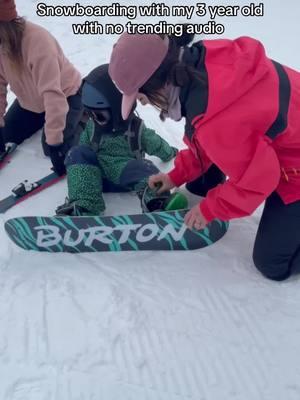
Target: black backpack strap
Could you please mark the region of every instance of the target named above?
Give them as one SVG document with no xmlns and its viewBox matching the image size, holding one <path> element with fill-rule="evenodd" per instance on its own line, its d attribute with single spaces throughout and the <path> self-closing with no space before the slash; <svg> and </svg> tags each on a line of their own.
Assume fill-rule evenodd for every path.
<svg viewBox="0 0 300 400">
<path fill-rule="evenodd" d="M 291 97 L 291 85 L 288 74 L 282 65 L 277 62 L 272 61 L 275 69 L 278 76 L 279 82 L 279 96 L 278 113 L 275 120 L 266 133 L 266 134 L 270 139 L 275 140 L 277 136 L 284 132 L 288 124 L 288 115 Z"/>
<path fill-rule="evenodd" d="M 142 135 L 144 127 L 144 122 L 140 118 L 135 115 L 134 115 L 131 120 L 126 135 L 128 139 L 128 143 L 132 152 L 133 152 L 136 158 L 137 159 L 141 159 L 145 157 L 145 153 L 142 149 Z"/>
</svg>

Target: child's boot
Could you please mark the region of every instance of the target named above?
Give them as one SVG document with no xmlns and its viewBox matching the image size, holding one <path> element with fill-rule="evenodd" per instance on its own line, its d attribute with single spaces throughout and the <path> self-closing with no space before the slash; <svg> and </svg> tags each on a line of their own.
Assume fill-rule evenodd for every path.
<svg viewBox="0 0 300 400">
<path fill-rule="evenodd" d="M 68 198 L 66 198 L 65 203 L 57 207 L 56 211 L 56 215 L 59 216 L 88 216 L 92 214 L 86 209 L 87 208 L 82 207 L 75 202 L 70 202 Z"/>
</svg>

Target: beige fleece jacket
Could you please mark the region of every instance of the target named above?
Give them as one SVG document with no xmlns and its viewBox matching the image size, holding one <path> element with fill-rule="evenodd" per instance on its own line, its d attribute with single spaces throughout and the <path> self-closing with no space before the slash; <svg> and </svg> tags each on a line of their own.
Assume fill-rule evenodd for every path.
<svg viewBox="0 0 300 400">
<path fill-rule="evenodd" d="M 4 126 L 4 117 L 7 105 L 7 86 L 9 85 L 11 90 L 16 96 L 20 104 L 23 108 L 33 112 L 40 113 L 45 112 L 45 130 L 46 140 L 49 145 L 62 143 L 63 139 L 63 132 L 66 122 L 66 118 L 69 108 L 67 101 L 67 97 L 75 94 L 78 90 L 81 84 L 81 78 L 80 74 L 64 55 L 62 50 L 58 43 L 48 31 L 37 25 L 26 21 L 26 25 L 22 45 L 24 65 L 21 74 L 17 74 L 15 70 L 11 67 L 10 62 L 4 51 L 0 49 L 0 126 Z"/>
</svg>

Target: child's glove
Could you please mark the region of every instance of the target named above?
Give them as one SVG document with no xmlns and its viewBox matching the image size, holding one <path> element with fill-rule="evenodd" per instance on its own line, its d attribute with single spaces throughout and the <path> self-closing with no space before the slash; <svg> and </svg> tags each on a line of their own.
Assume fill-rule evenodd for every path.
<svg viewBox="0 0 300 400">
<path fill-rule="evenodd" d="M 167 162 L 171 160 L 177 156 L 179 150 L 176 148 L 172 146 L 171 145 L 171 149 L 172 151 L 170 155 L 169 155 L 167 159 L 166 159 L 162 161 Z"/>
<path fill-rule="evenodd" d="M 177 155 L 179 151 L 178 149 L 172 146 L 173 154 L 172 158 L 175 158 Z"/>
</svg>

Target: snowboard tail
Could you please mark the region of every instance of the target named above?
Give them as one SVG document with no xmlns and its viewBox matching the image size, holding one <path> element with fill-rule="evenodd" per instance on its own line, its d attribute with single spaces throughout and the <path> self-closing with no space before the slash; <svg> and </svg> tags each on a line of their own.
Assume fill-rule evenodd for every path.
<svg viewBox="0 0 300 400">
<path fill-rule="evenodd" d="M 66 252 L 73 253 L 106 251 L 110 252 L 152 250 L 190 250 L 199 249 L 213 244 L 225 234 L 228 228 L 228 222 L 217 220 L 212 221 L 206 228 L 200 231 L 190 230 L 184 225 L 184 217 L 188 209 L 178 211 L 166 211 L 131 215 L 109 216 L 57 217 L 21 217 L 7 220 L 5 224 L 5 230 L 12 241 L 22 249 L 49 252 Z"/>
</svg>

